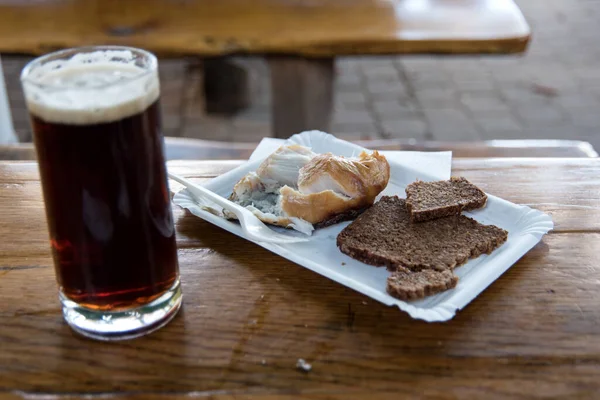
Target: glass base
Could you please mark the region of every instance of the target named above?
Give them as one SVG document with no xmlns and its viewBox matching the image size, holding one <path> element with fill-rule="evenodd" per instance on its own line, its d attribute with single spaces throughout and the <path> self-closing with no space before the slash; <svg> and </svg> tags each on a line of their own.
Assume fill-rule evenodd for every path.
<svg viewBox="0 0 600 400">
<path fill-rule="evenodd" d="M 88 309 L 80 306 L 60 293 L 60 299 L 63 306 L 63 314 L 66 321 L 73 330 L 86 337 L 106 341 L 131 339 L 145 335 L 157 330 L 167 324 L 177 313 L 181 305 L 182 297 L 179 279 L 173 286 L 159 298 L 144 306 L 125 311 L 111 312 Z"/>
</svg>

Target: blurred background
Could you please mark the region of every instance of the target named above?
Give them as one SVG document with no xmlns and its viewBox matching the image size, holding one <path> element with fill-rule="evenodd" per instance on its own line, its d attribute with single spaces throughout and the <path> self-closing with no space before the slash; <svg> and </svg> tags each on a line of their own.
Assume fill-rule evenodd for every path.
<svg viewBox="0 0 600 400">
<path fill-rule="evenodd" d="M 331 132 L 345 139 L 410 138 L 425 140 L 462 141 L 497 139 L 574 139 L 587 141 L 600 149 L 600 0 L 516 0 L 532 28 L 532 40 L 526 54 L 514 56 L 433 56 L 345 57 L 336 59 L 335 108 Z M 202 64 L 193 58 L 160 60 L 165 135 L 240 142 L 254 142 L 271 135 L 268 67 L 263 59 L 256 57 L 228 58 L 229 67 L 247 79 L 249 105 L 241 109 L 233 103 L 230 108 L 234 111 L 207 112 L 202 79 Z M 2 54 L 2 60 L 15 128 L 21 141 L 31 141 L 26 110 L 18 77 L 21 69 L 31 57 Z"/>
</svg>

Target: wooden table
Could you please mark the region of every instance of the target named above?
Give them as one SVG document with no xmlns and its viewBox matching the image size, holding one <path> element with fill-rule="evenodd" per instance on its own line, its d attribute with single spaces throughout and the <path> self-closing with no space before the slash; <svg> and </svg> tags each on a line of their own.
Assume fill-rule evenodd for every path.
<svg viewBox="0 0 600 400">
<path fill-rule="evenodd" d="M 567 140 L 501 140 L 457 142 L 423 141 L 411 139 L 390 139 L 386 140 L 374 140 L 354 141 L 366 149 L 381 150 L 426 151 L 452 151 L 454 157 L 465 158 L 524 157 L 577 158 L 598 157 L 598 154 L 591 144 L 583 141 Z M 165 137 L 165 151 L 168 160 L 213 160 L 236 159 L 248 159 L 256 147 L 258 143 L 246 143 L 214 141 L 187 138 Z M 0 160 L 36 160 L 37 156 L 32 143 L 21 143 L 12 145 L 0 145 Z"/>
<path fill-rule="evenodd" d="M 212 58 L 235 54 L 267 55 L 271 71 L 273 130 L 276 136 L 285 138 L 295 133 L 311 129 L 328 131 L 333 102 L 334 58 L 347 55 L 419 54 L 443 53 L 450 54 L 502 54 L 524 52 L 530 37 L 530 28 L 514 0 L 194 0 L 179 1 L 175 0 L 43 0 L 0 0 L 0 52 L 42 54 L 59 48 L 98 44 L 114 44 L 141 47 L 165 56 L 191 55 Z"/>
<path fill-rule="evenodd" d="M 131 342 L 99 343 L 76 336 L 62 321 L 49 251 L 37 167 L 34 163 L 2 162 L 0 171 L 0 398 L 65 399 L 89 394 L 108 399 L 268 398 L 341 399 L 423 396 L 439 399 L 472 398 L 532 398 L 553 397 L 589 399 L 600 394 L 600 179 L 600 159 L 454 159 L 453 173 L 466 176 L 489 193 L 551 213 L 556 226 L 552 232 L 450 322 L 431 324 L 411 319 L 397 309 L 386 307 L 209 224 L 180 209 L 175 210 L 185 307 L 170 325 L 151 335 Z M 238 166 L 239 161 L 171 162 L 170 169 L 200 182 Z M 310 372 L 300 372 L 295 365 L 300 357 L 313 365 Z"/>
</svg>

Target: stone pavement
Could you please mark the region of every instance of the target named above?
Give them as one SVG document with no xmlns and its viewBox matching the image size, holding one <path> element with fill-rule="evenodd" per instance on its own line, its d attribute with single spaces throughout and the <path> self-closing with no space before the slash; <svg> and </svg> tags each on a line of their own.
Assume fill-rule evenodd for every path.
<svg viewBox="0 0 600 400">
<path fill-rule="evenodd" d="M 348 139 L 367 138 L 409 138 L 463 141 L 494 139 L 576 139 L 589 141 L 600 150 L 600 0 L 517 0 L 533 30 L 533 39 L 526 54 L 518 56 L 413 56 L 367 58 L 360 57 L 342 58 L 337 63 L 336 99 L 332 133 Z M 250 72 L 253 97 L 253 106 L 229 119 L 203 115 L 198 70 L 191 60 L 161 60 L 163 112 L 166 134 L 228 141 L 251 142 L 270 135 L 270 122 L 268 70 L 263 60 L 256 58 L 235 58 L 236 62 L 244 64 Z M 17 74 L 27 59 L 4 55 L 3 61 L 16 127 L 26 139 L 28 126 Z"/>
</svg>

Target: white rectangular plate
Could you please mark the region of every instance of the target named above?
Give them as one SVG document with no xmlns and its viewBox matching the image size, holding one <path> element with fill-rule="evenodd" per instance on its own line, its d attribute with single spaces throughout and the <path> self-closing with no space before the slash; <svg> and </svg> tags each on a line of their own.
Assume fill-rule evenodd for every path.
<svg viewBox="0 0 600 400">
<path fill-rule="evenodd" d="M 465 214 L 484 224 L 492 224 L 507 230 L 509 234 L 507 242 L 490 255 L 483 255 L 456 269 L 459 282 L 456 288 L 419 301 L 405 302 L 392 297 L 386 293 L 386 280 L 390 273 L 384 268 L 367 265 L 342 254 L 336 246 L 336 237 L 350 221 L 314 231 L 309 242 L 284 245 L 265 243 L 255 243 L 281 256 L 387 305 L 395 305 L 412 317 L 432 322 L 450 320 L 458 310 L 464 307 L 534 246 L 553 226 L 550 216 L 525 206 L 519 206 L 488 194 L 488 203 L 484 209 Z M 449 154 L 419 158 L 422 162 L 401 163 L 403 151 L 388 155 L 391 171 L 391 178 L 387 187 L 381 195 L 397 195 L 404 199 L 406 186 L 418 178 L 425 181 L 448 179 L 450 172 Z M 329 152 L 344 156 L 358 155 L 363 148 L 320 132 L 312 131 L 293 136 L 286 142 L 300 144 L 311 148 L 316 154 Z M 174 203 L 203 219 L 248 240 L 237 222 L 226 220 L 205 210 L 210 204 L 198 205 L 185 189 L 174 196 Z M 229 196 L 235 183 L 248 172 L 254 171 L 267 155 L 263 154 L 233 170 L 206 183 L 205 187 L 224 197 Z M 303 235 L 298 232 L 277 228 L 273 229 L 292 235 Z M 407 153 L 406 159 L 412 159 Z"/>
</svg>

